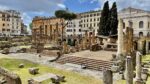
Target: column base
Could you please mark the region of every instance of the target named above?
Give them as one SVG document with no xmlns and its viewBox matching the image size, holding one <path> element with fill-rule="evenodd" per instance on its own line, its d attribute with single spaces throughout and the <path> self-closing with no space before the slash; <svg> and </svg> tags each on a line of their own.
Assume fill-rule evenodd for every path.
<svg viewBox="0 0 150 84">
<path fill-rule="evenodd" d="M 146 84 L 141 80 L 135 80 L 135 84 Z"/>
</svg>

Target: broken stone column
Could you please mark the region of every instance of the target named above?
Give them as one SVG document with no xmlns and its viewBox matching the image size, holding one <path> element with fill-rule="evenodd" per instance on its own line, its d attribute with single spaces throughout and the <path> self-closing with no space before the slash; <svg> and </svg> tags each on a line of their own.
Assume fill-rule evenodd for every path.
<svg viewBox="0 0 150 84">
<path fill-rule="evenodd" d="M 127 56 L 126 61 L 126 84 L 133 84 L 133 69 L 131 56 Z"/>
<path fill-rule="evenodd" d="M 142 70 L 141 63 L 141 55 L 142 55 L 138 50 L 136 53 L 136 74 L 135 83 L 137 84 L 141 84 L 142 83 L 141 74 L 141 68 Z"/>
<path fill-rule="evenodd" d="M 119 21 L 118 34 L 118 45 L 117 56 L 121 56 L 119 55 L 123 54 L 123 20 L 121 18 Z"/>
<path fill-rule="evenodd" d="M 150 42 L 146 41 L 146 54 L 150 53 L 149 52 L 149 43 Z"/>
<path fill-rule="evenodd" d="M 103 70 L 103 84 L 113 84 L 113 78 L 112 71 L 110 70 Z"/>
<path fill-rule="evenodd" d="M 63 44 L 63 53 L 66 53 L 64 54 L 68 53 L 68 47 L 66 41 L 64 41 Z"/>
<path fill-rule="evenodd" d="M 124 47 L 126 55 L 128 55 L 132 56 L 132 52 L 134 51 L 133 40 L 133 29 L 128 27 L 126 29 L 126 33 L 125 37 L 124 41 L 125 39 L 124 45 L 125 43 L 125 47 Z"/>
</svg>

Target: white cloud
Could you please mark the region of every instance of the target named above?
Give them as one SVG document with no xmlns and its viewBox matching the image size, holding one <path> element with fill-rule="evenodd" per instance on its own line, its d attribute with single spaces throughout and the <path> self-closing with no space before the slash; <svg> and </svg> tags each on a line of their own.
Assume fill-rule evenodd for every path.
<svg viewBox="0 0 150 84">
<path fill-rule="evenodd" d="M 63 9 L 65 9 L 67 7 L 63 4 L 57 4 L 57 6 Z"/>
<path fill-rule="evenodd" d="M 112 3 L 115 2 L 116 2 L 119 10 L 123 8 L 132 7 L 141 9 L 148 10 L 150 11 L 150 0 L 94 0 L 90 1 L 93 2 L 97 1 L 98 3 L 99 4 L 100 4 L 101 9 L 102 9 L 104 2 L 109 1 L 110 6 L 111 8 Z"/>
<path fill-rule="evenodd" d="M 100 8 L 95 8 L 94 11 L 100 10 Z"/>
<path fill-rule="evenodd" d="M 65 1 L 63 0 L 8 0 L 10 1 L 6 0 L 0 0 L 0 8 L 1 10 L 10 9 L 17 10 L 23 13 L 22 16 L 23 14 L 23 19 L 25 23 L 25 24 L 29 24 L 29 22 L 31 22 L 33 17 L 35 16 L 33 15 L 53 15 L 55 11 L 56 10 L 57 10 L 64 7 L 63 2 Z M 26 14 L 29 13 L 31 14 Z"/>
</svg>

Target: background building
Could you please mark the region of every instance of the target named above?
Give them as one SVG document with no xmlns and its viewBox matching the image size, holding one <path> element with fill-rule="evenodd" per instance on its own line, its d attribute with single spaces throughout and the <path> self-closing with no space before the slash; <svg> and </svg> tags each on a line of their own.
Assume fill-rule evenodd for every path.
<svg viewBox="0 0 150 84">
<path fill-rule="evenodd" d="M 65 29 L 67 39 L 68 38 L 72 38 L 73 35 L 75 35 L 79 37 L 82 37 L 83 31 L 82 33 L 81 24 L 81 20 L 79 19 L 76 19 L 69 21 L 68 24 Z"/>
<path fill-rule="evenodd" d="M 0 35 L 3 36 L 16 36 L 21 35 L 21 25 L 22 21 L 21 18 L 21 14 L 18 12 L 14 10 L 3 10 L 5 11 L 1 11 L 0 14 Z"/>
<path fill-rule="evenodd" d="M 10 36 L 11 31 L 10 22 L 11 24 L 10 19 L 10 14 L 9 14 L 5 12 L 0 11 L 0 34 L 1 38 L 3 36 Z"/>
<path fill-rule="evenodd" d="M 95 31 L 95 35 L 97 35 L 97 31 L 99 27 L 100 20 L 101 12 L 100 10 L 96 11 L 92 11 L 81 13 L 80 14 L 81 24 L 82 30 L 83 32 L 88 31 L 88 32 L 91 31 Z"/>
<path fill-rule="evenodd" d="M 27 27 L 28 26 L 23 23 L 21 23 L 21 35 L 25 36 L 26 35 L 28 34 Z"/>
<path fill-rule="evenodd" d="M 150 32 L 150 11 L 140 10 L 142 9 L 137 9 L 129 7 L 128 8 L 122 9 L 119 13 L 119 18 L 122 18 L 124 22 L 124 28 L 129 27 L 130 27 L 134 29 L 134 35 L 135 37 L 144 36 L 149 36 Z"/>
</svg>

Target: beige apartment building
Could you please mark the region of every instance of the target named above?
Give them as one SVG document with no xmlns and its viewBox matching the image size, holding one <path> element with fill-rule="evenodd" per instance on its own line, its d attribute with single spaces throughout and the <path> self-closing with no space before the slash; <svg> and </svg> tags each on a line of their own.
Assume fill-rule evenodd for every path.
<svg viewBox="0 0 150 84">
<path fill-rule="evenodd" d="M 21 35 L 21 25 L 22 21 L 21 18 L 21 14 L 18 12 L 14 10 L 3 10 L 5 11 L 0 11 L 0 35 L 1 37 L 6 36 L 16 36 Z"/>
<path fill-rule="evenodd" d="M 132 27 L 134 30 L 134 35 L 135 37 L 144 36 L 149 36 L 150 34 L 150 11 L 142 10 L 143 9 L 138 9 L 130 7 L 126 8 L 125 8 L 119 11 L 118 14 L 118 18 L 122 18 L 124 23 L 124 28 L 128 27 Z M 97 31 L 99 27 L 100 19 L 101 15 L 101 11 L 100 10 L 98 11 L 93 11 L 85 12 L 80 14 L 81 18 L 80 17 L 81 23 L 81 27 L 82 31 L 89 31 L 94 30 L 96 35 L 97 35 Z"/>
<path fill-rule="evenodd" d="M 9 14 L 5 12 L 0 11 L 0 36 L 10 36 L 11 31 L 10 24 L 10 14 Z"/>
<path fill-rule="evenodd" d="M 87 31 L 89 32 L 92 31 L 90 32 L 95 31 L 95 35 L 97 35 L 97 33 L 99 26 L 100 19 L 101 15 L 101 11 L 99 10 L 97 11 L 92 11 L 81 13 L 80 13 L 81 27 L 81 28 L 83 32 Z"/>
<path fill-rule="evenodd" d="M 119 18 L 122 18 L 124 23 L 124 28 L 129 27 L 133 28 L 134 30 L 134 35 L 135 37 L 144 36 L 149 36 L 150 34 L 150 11 L 146 11 L 146 10 L 139 9 L 128 7 L 129 8 L 125 8 L 120 11 L 119 12 L 118 14 Z"/>
</svg>

